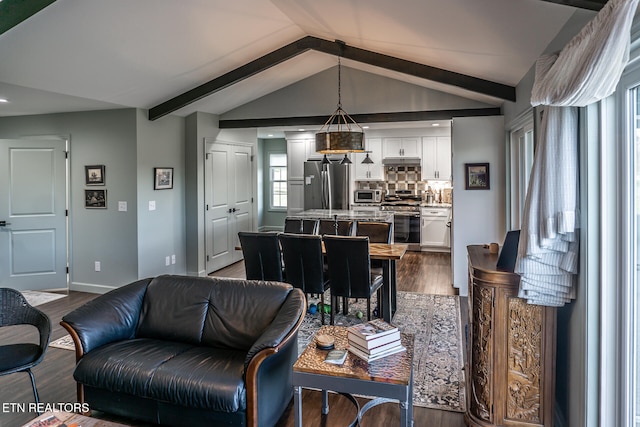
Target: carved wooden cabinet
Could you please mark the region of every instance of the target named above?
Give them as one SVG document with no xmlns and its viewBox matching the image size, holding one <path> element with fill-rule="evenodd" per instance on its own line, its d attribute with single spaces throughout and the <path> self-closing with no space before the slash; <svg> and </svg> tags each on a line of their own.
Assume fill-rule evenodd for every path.
<svg viewBox="0 0 640 427">
<path fill-rule="evenodd" d="M 556 335 L 556 308 L 527 304 L 525 300 L 517 297 L 519 278 L 517 274 L 495 270 L 498 254 L 492 254 L 481 245 L 468 246 L 469 268 L 469 338 L 467 344 L 467 409 L 465 420 L 469 426 L 515 426 L 530 427 L 539 426 L 552 427 L 554 414 L 555 361 Z"/>
</svg>

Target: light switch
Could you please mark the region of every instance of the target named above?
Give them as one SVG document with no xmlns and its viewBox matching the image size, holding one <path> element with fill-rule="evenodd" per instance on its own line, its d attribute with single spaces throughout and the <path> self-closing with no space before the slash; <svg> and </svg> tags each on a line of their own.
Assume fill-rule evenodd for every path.
<svg viewBox="0 0 640 427">
<path fill-rule="evenodd" d="M 125 201 L 119 201 L 118 204 L 118 211 L 125 212 L 127 211 L 127 202 Z"/>
<path fill-rule="evenodd" d="M 152 211 L 156 210 L 156 202 L 154 201 L 149 201 L 149 211 Z"/>
</svg>

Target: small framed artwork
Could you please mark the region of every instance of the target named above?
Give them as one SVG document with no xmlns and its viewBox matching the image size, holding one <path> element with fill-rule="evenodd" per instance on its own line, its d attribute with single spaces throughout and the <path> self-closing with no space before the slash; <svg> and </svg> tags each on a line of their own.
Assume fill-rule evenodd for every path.
<svg viewBox="0 0 640 427">
<path fill-rule="evenodd" d="M 87 186 L 96 185 L 105 185 L 105 165 L 91 165 L 89 166 L 85 166 L 85 180 Z"/>
<path fill-rule="evenodd" d="M 489 163 L 465 163 L 465 190 L 490 190 L 490 178 Z"/>
<path fill-rule="evenodd" d="M 106 190 L 102 189 L 99 190 L 94 189 L 90 190 L 85 190 L 85 208 L 90 209 L 106 209 L 107 205 L 107 194 Z"/>
<path fill-rule="evenodd" d="M 170 167 L 155 167 L 154 170 L 154 190 L 171 189 L 173 188 L 173 172 L 174 168 Z"/>
</svg>

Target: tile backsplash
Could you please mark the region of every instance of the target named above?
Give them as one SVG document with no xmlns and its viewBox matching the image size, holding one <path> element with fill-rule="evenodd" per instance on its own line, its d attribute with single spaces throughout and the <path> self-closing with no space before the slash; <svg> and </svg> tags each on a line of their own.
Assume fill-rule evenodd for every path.
<svg viewBox="0 0 640 427">
<path fill-rule="evenodd" d="M 450 181 L 428 181 L 430 180 L 423 181 L 421 175 L 421 166 L 417 165 L 403 165 L 401 166 L 384 166 L 384 181 L 357 181 L 356 184 L 357 189 L 379 189 L 383 190 L 385 195 L 390 194 L 394 194 L 396 190 L 409 190 L 414 192 L 418 195 L 422 194 L 430 185 L 433 190 L 438 190 L 451 187 Z"/>
</svg>

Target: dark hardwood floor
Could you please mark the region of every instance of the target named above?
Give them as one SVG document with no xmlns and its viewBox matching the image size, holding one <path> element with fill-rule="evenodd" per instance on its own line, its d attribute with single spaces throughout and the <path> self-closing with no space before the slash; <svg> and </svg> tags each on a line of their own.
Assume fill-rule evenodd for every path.
<svg viewBox="0 0 640 427">
<path fill-rule="evenodd" d="M 457 293 L 451 285 L 451 263 L 449 254 L 409 252 L 398 262 L 397 275 L 398 289 L 402 291 L 452 295 Z M 50 347 L 43 362 L 33 370 L 38 388 L 41 402 L 58 405 L 76 402 L 76 387 L 72 377 L 75 360 L 74 352 Z M 33 399 L 29 378 L 25 372 L 0 377 L 0 427 L 17 427 L 38 416 L 33 412 L 18 411 L 18 405 L 28 405 Z M 347 399 L 338 395 L 330 394 L 330 413 L 326 416 L 320 416 L 321 392 L 304 389 L 303 394 L 304 426 L 342 426 L 355 417 L 355 409 Z M 59 323 L 63 315 L 97 296 L 98 295 L 71 291 L 67 297 L 39 306 L 52 320 L 52 341 L 66 334 Z M 465 425 L 462 413 L 414 407 L 414 426 L 461 427 Z M 384 426 L 397 425 L 399 418 L 398 404 L 387 403 L 376 407 L 367 412 L 363 420 L 363 426 Z M 0 342 L 16 342 L 27 337 L 37 342 L 36 332 L 24 327 L 11 327 L 0 330 Z M 240 262 L 211 274 L 217 276 L 244 278 L 244 264 Z M 291 403 L 279 422 L 277 427 L 290 427 L 294 425 Z M 93 416 L 137 426 L 147 425 L 128 421 L 99 412 Z M 467 322 L 463 316 L 463 325 Z M 460 304 L 464 307 L 465 301 Z"/>
</svg>

